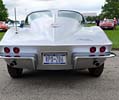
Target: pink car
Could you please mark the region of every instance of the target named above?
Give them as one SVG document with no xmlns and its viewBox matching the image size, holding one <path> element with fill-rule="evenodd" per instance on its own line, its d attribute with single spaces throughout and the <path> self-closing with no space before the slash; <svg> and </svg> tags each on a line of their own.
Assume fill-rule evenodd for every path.
<svg viewBox="0 0 119 100">
<path fill-rule="evenodd" d="M 0 21 L 0 31 L 7 31 L 8 27 L 4 22 Z"/>
<path fill-rule="evenodd" d="M 114 29 L 115 27 L 113 19 L 107 19 L 105 20 L 99 23 L 101 24 L 99 26 L 103 29 Z"/>
</svg>

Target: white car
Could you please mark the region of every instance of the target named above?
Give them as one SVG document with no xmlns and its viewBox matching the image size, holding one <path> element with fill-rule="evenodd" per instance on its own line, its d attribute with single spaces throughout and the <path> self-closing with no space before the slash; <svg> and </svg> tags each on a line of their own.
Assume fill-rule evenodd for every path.
<svg viewBox="0 0 119 100">
<path fill-rule="evenodd" d="M 5 34 L 3 38 L 0 43 L 0 58 L 5 60 L 7 64 L 8 71 L 11 77 L 14 78 L 18 78 L 22 75 L 23 69 L 42 70 L 69 70 L 88 69 L 91 75 L 97 77 L 98 77 L 102 74 L 104 67 L 104 63 L 107 57 L 108 58 L 113 57 L 116 55 L 115 54 L 111 52 L 112 43 L 101 28 L 96 26 L 89 27 L 85 27 L 84 25 L 85 21 L 83 15 L 78 12 L 70 10 L 45 10 L 41 11 L 37 11 L 29 13 L 26 18 L 25 23 L 22 28 L 18 27 L 14 27 L 9 29 Z"/>
</svg>

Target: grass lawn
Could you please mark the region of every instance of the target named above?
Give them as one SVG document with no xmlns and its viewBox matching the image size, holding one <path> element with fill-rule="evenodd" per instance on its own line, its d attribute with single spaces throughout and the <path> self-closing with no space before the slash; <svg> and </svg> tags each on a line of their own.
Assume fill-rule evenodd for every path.
<svg viewBox="0 0 119 100">
<path fill-rule="evenodd" d="M 109 38 L 113 43 L 113 48 L 118 49 L 119 49 L 119 26 L 116 26 L 118 27 L 114 30 L 104 30 Z M 0 40 L 1 40 L 5 32 L 0 32 Z M 91 24 L 87 25 L 89 26 L 93 26 L 94 24 L 93 25 Z"/>
<path fill-rule="evenodd" d="M 113 43 L 113 48 L 119 48 L 119 26 L 116 26 L 118 27 L 114 30 L 105 30 L 106 33 L 109 38 Z"/>
<path fill-rule="evenodd" d="M 0 32 L 0 41 L 4 35 L 5 32 Z"/>
</svg>

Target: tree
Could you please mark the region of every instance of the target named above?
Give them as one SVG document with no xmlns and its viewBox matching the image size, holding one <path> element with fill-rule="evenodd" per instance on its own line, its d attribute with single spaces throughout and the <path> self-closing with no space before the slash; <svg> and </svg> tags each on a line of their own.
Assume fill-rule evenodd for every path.
<svg viewBox="0 0 119 100">
<path fill-rule="evenodd" d="M 88 21 L 92 21 L 92 22 L 96 20 L 96 19 L 100 19 L 99 16 L 90 16 L 86 17 L 87 22 Z"/>
<path fill-rule="evenodd" d="M 104 18 L 104 17 L 111 18 L 115 18 L 113 17 L 119 18 L 119 0 L 106 0 L 106 2 L 104 6 L 102 8 L 102 12 L 100 16 Z"/>
<path fill-rule="evenodd" d="M 4 5 L 2 0 L 0 0 L 0 21 L 6 21 L 8 17 L 8 13 L 6 7 L 5 9 L 5 5 Z"/>
</svg>

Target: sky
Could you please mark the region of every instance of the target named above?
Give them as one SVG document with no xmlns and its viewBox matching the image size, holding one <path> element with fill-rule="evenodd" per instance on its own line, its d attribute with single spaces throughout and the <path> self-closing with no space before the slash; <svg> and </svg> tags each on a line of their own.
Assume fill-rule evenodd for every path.
<svg viewBox="0 0 119 100">
<path fill-rule="evenodd" d="M 17 19 L 23 20 L 27 14 L 31 12 L 32 11 L 39 10 L 54 9 L 71 9 L 80 11 L 81 13 L 92 12 L 97 13 L 97 14 L 101 12 L 101 7 L 104 5 L 105 1 L 106 0 L 3 0 L 3 2 L 8 10 L 9 16 L 9 18 L 14 19 L 14 8 L 16 8 L 17 15 Z"/>
</svg>

